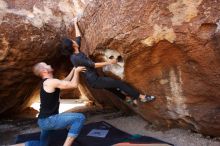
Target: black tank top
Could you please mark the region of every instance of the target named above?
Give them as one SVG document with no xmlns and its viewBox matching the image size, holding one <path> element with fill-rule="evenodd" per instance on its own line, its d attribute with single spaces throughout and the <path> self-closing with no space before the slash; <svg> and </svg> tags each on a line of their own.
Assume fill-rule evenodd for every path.
<svg viewBox="0 0 220 146">
<path fill-rule="evenodd" d="M 60 89 L 58 88 L 56 88 L 54 92 L 50 93 L 47 93 L 43 88 L 43 84 L 45 80 L 46 80 L 48 79 L 43 79 L 42 84 L 41 82 L 40 97 L 40 102 L 41 100 L 40 107 L 40 112 L 38 116 L 38 118 L 46 118 L 52 115 L 58 114 L 59 113 L 58 109 L 59 111 L 59 106 L 60 102 L 59 104 Z"/>
</svg>

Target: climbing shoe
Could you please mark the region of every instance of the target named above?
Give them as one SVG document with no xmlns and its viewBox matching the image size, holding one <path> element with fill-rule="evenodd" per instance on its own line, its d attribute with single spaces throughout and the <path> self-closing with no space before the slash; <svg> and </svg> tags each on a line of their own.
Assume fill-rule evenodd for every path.
<svg viewBox="0 0 220 146">
<path fill-rule="evenodd" d="M 140 99 L 141 102 L 149 102 L 155 100 L 156 97 L 154 96 L 146 95 L 145 97 Z"/>
</svg>

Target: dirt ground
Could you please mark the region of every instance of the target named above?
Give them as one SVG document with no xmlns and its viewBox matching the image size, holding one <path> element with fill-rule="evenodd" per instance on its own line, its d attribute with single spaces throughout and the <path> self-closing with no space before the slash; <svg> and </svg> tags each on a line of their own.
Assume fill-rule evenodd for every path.
<svg viewBox="0 0 220 146">
<path fill-rule="evenodd" d="M 124 116 L 123 114 L 117 113 L 98 113 L 94 114 L 89 113 L 88 115 L 87 113 L 87 119 L 86 123 L 88 123 L 100 121 L 105 121 L 122 130 L 131 134 L 140 134 L 142 135 L 154 137 L 159 139 L 173 144 L 176 146 L 220 146 L 220 142 L 219 138 L 215 138 L 205 137 L 200 134 L 185 130 L 181 129 L 171 129 L 166 131 L 156 130 L 139 116 Z M 37 120 L 35 119 L 5 119 L 0 121 L 0 144 L 1 146 L 13 144 L 17 135 L 20 134 L 35 132 L 39 131 L 39 129 L 37 125 Z"/>
</svg>

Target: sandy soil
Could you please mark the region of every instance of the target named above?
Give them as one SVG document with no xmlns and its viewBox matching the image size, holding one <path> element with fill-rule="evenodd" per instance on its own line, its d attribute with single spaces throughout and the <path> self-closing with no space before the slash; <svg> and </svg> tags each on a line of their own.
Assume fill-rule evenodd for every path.
<svg viewBox="0 0 220 146">
<path fill-rule="evenodd" d="M 173 144 L 176 146 L 220 146 L 220 143 L 219 138 L 214 138 L 204 137 L 200 134 L 194 133 L 186 130 L 180 129 L 171 129 L 166 131 L 162 131 L 154 130 L 151 125 L 150 125 L 140 117 L 138 116 L 123 116 L 123 114 L 117 113 L 99 113 L 93 114 L 95 113 L 91 113 L 87 114 L 87 119 L 86 123 L 94 122 L 103 120 L 126 132 L 133 134 L 140 134 L 142 135 L 154 137 Z M 29 133 L 39 131 L 39 129 L 36 123 L 36 119 L 34 120 L 15 119 L 11 120 L 7 119 L 8 120 L 1 120 L 0 123 L 0 145 L 2 146 L 12 144 L 15 140 L 16 135 L 18 134 Z"/>
</svg>

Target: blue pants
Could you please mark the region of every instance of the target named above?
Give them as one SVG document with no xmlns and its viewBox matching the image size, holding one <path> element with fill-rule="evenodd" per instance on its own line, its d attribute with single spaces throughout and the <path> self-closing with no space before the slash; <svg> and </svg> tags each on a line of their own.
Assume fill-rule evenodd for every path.
<svg viewBox="0 0 220 146">
<path fill-rule="evenodd" d="M 70 129 L 68 133 L 68 136 L 73 137 L 77 137 L 83 125 L 85 120 L 85 116 L 83 114 L 79 113 L 60 113 L 62 114 L 53 115 L 47 118 L 42 119 L 38 119 L 38 124 L 41 130 L 40 142 L 38 141 L 29 141 L 25 143 L 25 146 L 44 146 L 48 146 L 49 144 L 50 134 L 51 130 L 64 129 L 68 127 L 70 127 Z"/>
</svg>

